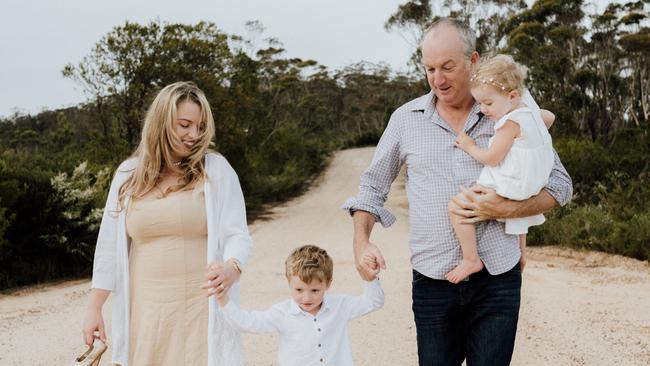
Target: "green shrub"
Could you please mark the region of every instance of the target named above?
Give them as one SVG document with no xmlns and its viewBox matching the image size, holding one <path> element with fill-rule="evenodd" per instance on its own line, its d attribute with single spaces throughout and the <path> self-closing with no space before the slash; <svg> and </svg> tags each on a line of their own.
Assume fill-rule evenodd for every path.
<svg viewBox="0 0 650 366">
<path fill-rule="evenodd" d="M 614 226 L 614 223 L 610 216 L 601 207 L 594 205 L 587 205 L 583 206 L 572 206 L 554 211 L 546 215 L 547 221 L 542 225 L 531 228 L 528 238 L 530 245 L 563 245 L 578 248 L 582 248 L 600 250 L 605 250 L 608 246 L 608 238 Z"/>
<path fill-rule="evenodd" d="M 604 179 L 612 166 L 612 157 L 604 147 L 600 144 L 584 138 L 568 138 L 564 139 L 556 139 L 553 144 L 563 164 L 572 178 L 574 186 L 574 201 L 578 203 L 597 203 L 597 198 L 595 195 L 595 183 Z"/>
<path fill-rule="evenodd" d="M 547 221 L 544 225 L 531 228 L 528 240 L 531 245 L 558 245 L 602 251 L 629 256 L 642 260 L 650 260 L 650 173 L 644 172 L 633 178 L 629 178 L 627 174 L 617 173 L 610 173 L 595 189 L 599 204 L 588 204 L 580 206 L 575 203 L 570 204 L 563 208 L 555 210 L 547 214 Z"/>
<path fill-rule="evenodd" d="M 617 222 L 611 236 L 611 248 L 610 252 L 624 255 L 643 260 L 650 260 L 650 211 L 640 213 L 636 214 L 628 221 Z"/>
</svg>

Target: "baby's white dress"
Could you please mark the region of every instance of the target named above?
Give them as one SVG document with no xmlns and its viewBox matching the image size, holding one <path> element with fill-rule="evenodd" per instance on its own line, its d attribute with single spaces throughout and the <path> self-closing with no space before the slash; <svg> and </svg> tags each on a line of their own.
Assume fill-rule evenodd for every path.
<svg viewBox="0 0 650 366">
<path fill-rule="evenodd" d="M 502 127 L 508 119 L 520 125 L 520 137 L 516 138 L 512 146 L 503 161 L 497 166 L 485 166 L 480 174 L 477 184 L 495 189 L 498 195 L 515 200 L 524 200 L 538 194 L 547 183 L 554 164 L 554 156 L 551 137 L 543 121 L 538 108 L 535 103 L 532 108 L 526 107 L 516 109 L 502 117 L 494 126 L 495 131 Z M 528 227 L 542 224 L 545 220 L 543 214 L 521 218 L 500 220 L 505 222 L 505 230 L 507 234 L 524 234 L 528 232 Z M 529 103 L 526 99 L 527 105 L 531 105 L 535 102 Z M 494 137 L 490 141 L 491 146 Z"/>
</svg>

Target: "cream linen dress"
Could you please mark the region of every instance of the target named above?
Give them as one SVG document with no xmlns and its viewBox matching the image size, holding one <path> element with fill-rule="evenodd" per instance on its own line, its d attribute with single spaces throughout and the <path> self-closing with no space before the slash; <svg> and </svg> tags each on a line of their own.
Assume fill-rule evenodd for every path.
<svg viewBox="0 0 650 366">
<path fill-rule="evenodd" d="M 205 201 L 202 189 L 191 191 L 175 192 L 161 199 L 145 200 L 135 200 L 130 203 L 126 217 L 126 228 L 131 241 L 129 257 L 130 273 L 130 326 L 129 365 L 139 366 L 150 365 L 162 366 L 195 365 L 207 365 L 208 300 L 200 286 L 203 282 L 207 241 L 207 227 Z"/>
</svg>

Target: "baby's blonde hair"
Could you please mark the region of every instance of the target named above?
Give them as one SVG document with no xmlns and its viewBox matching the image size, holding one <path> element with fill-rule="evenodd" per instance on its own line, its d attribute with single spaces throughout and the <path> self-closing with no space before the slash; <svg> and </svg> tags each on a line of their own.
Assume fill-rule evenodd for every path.
<svg viewBox="0 0 650 366">
<path fill-rule="evenodd" d="M 501 93 L 506 94 L 512 91 L 517 91 L 522 94 L 524 89 L 524 81 L 526 77 L 526 71 L 524 67 L 515 61 L 510 55 L 499 54 L 480 61 L 476 70 L 470 79 L 470 87 L 473 89 L 482 86 L 488 85 L 493 87 Z"/>
<path fill-rule="evenodd" d="M 294 250 L 288 257 L 285 262 L 286 270 L 286 276 L 288 281 L 293 276 L 298 276 L 300 280 L 307 284 L 311 283 L 314 279 L 324 282 L 331 282 L 333 275 L 333 262 L 325 250 L 314 245 L 305 245 Z"/>
</svg>

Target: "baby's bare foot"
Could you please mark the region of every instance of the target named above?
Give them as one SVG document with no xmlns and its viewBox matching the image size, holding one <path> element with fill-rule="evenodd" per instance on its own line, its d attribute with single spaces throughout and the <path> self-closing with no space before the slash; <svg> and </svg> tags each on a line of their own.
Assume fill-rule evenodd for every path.
<svg viewBox="0 0 650 366">
<path fill-rule="evenodd" d="M 463 259 L 462 262 L 451 271 L 444 276 L 450 282 L 456 284 L 468 277 L 470 275 L 477 272 L 481 271 L 484 267 L 483 262 L 479 259 L 472 261 Z"/>
</svg>

